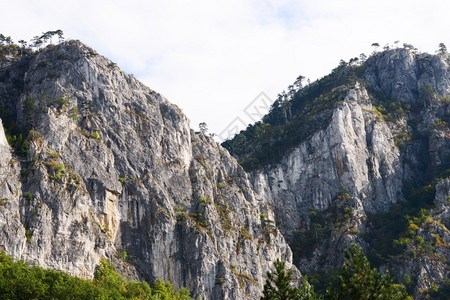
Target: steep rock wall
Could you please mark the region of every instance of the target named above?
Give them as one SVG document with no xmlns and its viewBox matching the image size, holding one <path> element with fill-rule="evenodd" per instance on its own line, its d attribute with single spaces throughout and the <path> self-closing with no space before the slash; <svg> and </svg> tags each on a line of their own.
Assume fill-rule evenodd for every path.
<svg viewBox="0 0 450 300">
<path fill-rule="evenodd" d="M 300 145 L 283 159 L 281 163 L 261 172 L 256 172 L 253 178 L 256 190 L 262 193 L 268 198 L 278 215 L 285 216 L 281 228 L 288 234 L 300 227 L 301 219 L 310 207 L 323 210 L 328 208 L 342 189 L 348 192 L 354 200 L 355 208 L 362 217 L 366 210 L 371 212 L 388 209 L 390 205 L 402 199 L 401 188 L 403 173 L 400 162 L 399 153 L 390 130 L 386 124 L 382 122 L 372 105 L 366 90 L 358 85 L 353 89 L 349 90 L 342 103 L 334 110 L 330 125 L 324 130 L 318 131 L 308 140 Z"/>
<path fill-rule="evenodd" d="M 371 229 L 366 222 L 367 215 L 388 211 L 395 203 L 401 205 L 405 199 L 404 191 L 405 185 L 429 181 L 433 174 L 448 167 L 449 148 L 450 144 L 448 122 L 450 86 L 450 76 L 448 59 L 423 53 L 419 54 L 403 49 L 377 53 L 364 63 L 364 73 L 359 83 L 354 86 L 339 87 L 342 96 L 331 100 L 340 102 L 333 111 L 330 123 L 325 129 L 316 131 L 311 137 L 300 143 L 276 164 L 266 166 L 250 173 L 254 189 L 266 197 L 275 212 L 277 226 L 294 245 L 299 233 L 311 230 L 311 217 L 320 212 L 333 232 L 315 245 L 313 250 L 298 257 L 295 263 L 303 271 L 309 272 L 339 266 L 342 262 L 342 251 L 355 241 L 365 248 L 368 246 L 361 237 Z M 436 189 L 435 205 L 431 210 L 431 215 L 417 233 L 426 242 L 435 245 L 434 254 L 422 254 L 418 256 L 398 258 L 385 267 L 393 268 L 395 274 L 403 281 L 405 273 L 417 278 L 414 286 L 415 296 L 421 298 L 421 291 L 429 290 L 435 284 L 439 285 L 448 274 L 447 258 L 450 252 L 448 245 L 448 201 L 449 192 L 445 189 L 448 179 L 435 178 Z M 375 105 L 383 105 L 387 108 L 383 115 Z M 418 253 L 416 244 L 412 243 L 408 249 Z M 336 217 L 336 210 L 341 216 L 345 213 L 345 218 Z"/>
<path fill-rule="evenodd" d="M 104 257 L 112 261 L 120 272 L 132 278 L 169 280 L 177 287 L 186 286 L 195 297 L 201 296 L 205 299 L 258 299 L 267 272 L 276 258 L 292 262 L 292 252 L 279 231 L 271 223 L 274 219 L 273 213 L 261 196 L 254 192 L 245 172 L 229 154 L 210 138 L 190 130 L 188 120 L 176 106 L 171 104 L 159 94 L 141 84 L 133 77 L 122 72 L 110 61 L 79 42 L 70 41 L 60 45 L 47 47 L 20 66 L 24 71 L 18 88 L 11 76 L 14 65 L 2 74 L 0 99 L 3 107 L 9 107 L 18 125 L 27 128 L 30 147 L 27 157 L 17 157 L 5 142 L 3 127 L 0 131 L 0 190 L 4 205 L 0 206 L 0 245 L 11 255 L 42 266 L 67 271 L 80 277 L 91 278 L 99 261 Z M 124 261 L 121 255 L 125 250 L 128 258 Z"/>
</svg>

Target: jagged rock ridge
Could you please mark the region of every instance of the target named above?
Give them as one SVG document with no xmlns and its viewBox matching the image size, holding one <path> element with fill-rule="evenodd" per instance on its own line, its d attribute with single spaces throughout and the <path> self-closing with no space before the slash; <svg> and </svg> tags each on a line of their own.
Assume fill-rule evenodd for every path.
<svg viewBox="0 0 450 300">
<path fill-rule="evenodd" d="M 353 242 L 357 242 L 369 252 L 380 240 L 367 240 L 367 236 L 379 229 L 372 222 L 393 208 L 398 210 L 405 205 L 429 209 L 429 214 L 414 231 L 416 238 L 402 240 L 407 244 L 402 255 L 383 263 L 382 269 L 391 268 L 402 283 L 410 280 L 415 297 L 422 297 L 421 293 L 442 284 L 449 273 L 448 263 L 450 256 L 448 222 L 449 200 L 448 180 L 450 165 L 450 128 L 450 70 L 448 57 L 411 52 L 405 49 L 396 49 L 375 54 L 359 66 L 341 65 L 329 76 L 296 92 L 289 101 L 277 103 L 263 120 L 272 124 L 258 124 L 223 144 L 249 168 L 254 188 L 266 198 L 275 211 L 277 225 L 298 251 L 294 250 L 296 263 L 301 271 L 312 272 L 336 267 L 342 263 L 342 251 Z M 264 144 L 278 147 L 277 159 L 270 158 L 266 164 L 261 163 L 261 143 L 254 141 L 265 136 Z M 307 126 L 298 121 L 306 117 L 317 126 Z M 301 138 L 293 142 L 288 139 L 298 132 Z M 312 109 L 317 117 L 307 115 Z M 291 145 L 287 152 L 285 145 Z M 329 118 L 321 118 L 325 113 Z"/>
<path fill-rule="evenodd" d="M 51 46 L 0 69 L 0 102 L 3 114 L 10 124 L 0 125 L 0 246 L 13 256 L 46 267 L 67 271 L 78 276 L 91 278 L 101 258 L 105 257 L 113 262 L 121 273 L 133 278 L 170 280 L 176 287 L 184 286 L 205 299 L 258 299 L 266 273 L 275 258 L 292 262 L 292 252 L 277 228 L 272 225 L 273 213 L 264 198 L 253 190 L 247 174 L 227 152 L 210 138 L 191 130 L 187 119 L 178 108 L 131 76 L 122 72 L 109 60 L 77 41 L 69 41 L 57 46 Z M 29 147 L 14 150 L 7 144 L 3 127 L 10 133 L 20 127 Z M 128 258 L 123 260 L 121 255 L 125 250 Z"/>
</svg>

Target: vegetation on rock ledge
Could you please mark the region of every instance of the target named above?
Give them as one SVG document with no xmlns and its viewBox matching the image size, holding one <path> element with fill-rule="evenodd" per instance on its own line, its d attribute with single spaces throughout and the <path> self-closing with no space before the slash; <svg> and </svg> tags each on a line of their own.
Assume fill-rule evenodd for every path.
<svg viewBox="0 0 450 300">
<path fill-rule="evenodd" d="M 356 79 L 364 70 L 363 66 L 350 65 L 342 60 L 338 67 L 334 69 L 332 73 L 313 83 L 303 87 L 302 83 L 303 77 L 299 76 L 294 84 L 289 87 L 289 92 L 282 92 L 272 105 L 269 113 L 261 121 L 249 126 L 231 139 L 221 144 L 234 156 L 238 158 L 240 164 L 248 171 L 256 169 L 266 165 L 278 162 L 282 157 L 300 143 L 311 136 L 320 129 L 324 129 L 330 122 L 333 108 L 339 104 L 348 88 L 356 83 Z"/>
</svg>

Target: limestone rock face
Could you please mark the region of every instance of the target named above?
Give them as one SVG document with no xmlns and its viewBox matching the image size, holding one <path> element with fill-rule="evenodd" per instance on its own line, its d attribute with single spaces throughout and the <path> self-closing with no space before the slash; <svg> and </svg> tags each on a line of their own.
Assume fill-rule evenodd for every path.
<svg viewBox="0 0 450 300">
<path fill-rule="evenodd" d="M 157 278 L 168 280 L 177 287 L 187 287 L 195 297 L 201 296 L 205 299 L 259 299 L 266 273 L 276 258 L 292 262 L 292 253 L 278 229 L 272 225 L 274 215 L 264 198 L 253 190 L 247 174 L 225 150 L 210 138 L 191 130 L 187 119 L 180 110 L 159 94 L 117 68 L 114 63 L 77 41 L 71 41 L 55 46 L 50 46 L 36 54 L 0 70 L 0 103 L 29 141 L 28 153 L 19 157 L 7 143 L 4 128 L 0 125 L 0 247 L 13 256 L 44 267 L 66 271 L 85 278 L 91 278 L 100 260 L 105 257 L 114 263 L 120 272 L 131 278 L 153 281 Z"/>
<path fill-rule="evenodd" d="M 353 89 L 349 90 L 342 104 L 334 110 L 330 125 L 324 130 L 319 131 L 284 158 L 280 164 L 263 172 L 256 172 L 254 176 L 255 188 L 269 199 L 276 212 L 284 216 L 281 226 L 287 234 L 298 228 L 302 216 L 311 206 L 320 210 L 327 209 L 341 189 L 346 189 L 355 200 L 356 208 L 358 212 L 369 211 L 386 210 L 391 204 L 401 200 L 401 191 L 402 169 L 400 164 L 399 153 L 390 130 L 384 122 L 379 122 L 366 90 L 358 86 Z"/>
<path fill-rule="evenodd" d="M 449 227 L 450 171 L 450 71 L 448 58 L 399 49 L 378 53 L 368 58 L 355 82 L 333 87 L 333 99 L 320 95 L 322 105 L 330 111 L 330 119 L 322 122 L 325 114 L 310 118 L 321 124 L 281 157 L 277 162 L 247 173 L 228 152 L 209 137 L 191 130 L 187 119 L 178 107 L 118 68 L 114 63 L 77 41 L 69 41 L 10 62 L 0 69 L 0 248 L 16 257 L 41 266 L 66 271 L 83 278 L 92 278 L 99 261 L 104 257 L 113 262 L 119 272 L 130 278 L 152 281 L 158 278 L 172 282 L 178 288 L 184 286 L 203 299 L 259 299 L 267 272 L 276 258 L 286 260 L 298 278 L 301 274 L 292 264 L 293 254 L 284 237 L 290 241 L 296 251 L 296 243 L 308 243 L 307 253 L 297 254 L 295 263 L 301 271 L 325 270 L 342 264 L 343 250 L 355 241 L 368 251 L 373 246 L 366 236 L 374 230 L 373 216 L 401 206 L 412 197 L 410 186 L 423 187 L 425 197 L 416 199 L 416 205 L 429 207 L 429 213 L 405 246 L 403 254 L 381 265 L 381 269 L 390 268 L 399 279 L 406 283 L 412 278 L 415 298 L 423 297 L 421 292 L 441 284 L 449 276 L 450 247 Z M 285 111 L 286 123 L 296 117 Z"/>
<path fill-rule="evenodd" d="M 439 95 L 446 96 L 450 95 L 450 74 L 447 61 L 438 56 L 425 53 L 418 54 L 404 49 L 397 49 L 399 50 L 387 51 L 379 53 L 366 62 L 365 79 L 368 80 L 370 86 L 376 89 L 382 90 L 387 97 L 400 101 L 414 103 L 421 95 L 421 87 L 428 86 L 435 90 Z"/>
<path fill-rule="evenodd" d="M 3 151 L 1 152 L 7 153 L 9 150 L 9 145 L 3 128 L 3 124 L 1 122 L 0 125 L 0 129 L 1 127 L 0 134 L 0 146 Z M 6 154 L 5 157 L 7 156 Z"/>
<path fill-rule="evenodd" d="M 301 142 L 278 162 L 251 172 L 250 176 L 255 190 L 266 198 L 274 210 L 278 227 L 291 243 L 298 243 L 298 234 L 312 229 L 310 217 L 320 211 L 326 220 L 334 219 L 332 233 L 313 246 L 314 250 L 296 258 L 295 263 L 303 273 L 338 266 L 342 263 L 342 251 L 353 242 L 358 242 L 364 249 L 368 247 L 362 237 L 372 229 L 366 221 L 368 216 L 387 211 L 395 204 L 402 205 L 405 200 L 404 191 L 408 184 L 427 181 L 433 169 L 442 171 L 449 168 L 450 134 L 447 123 L 441 120 L 448 120 L 450 87 L 450 71 L 448 59 L 428 54 L 416 54 L 403 49 L 377 53 L 364 63 L 364 72 L 359 82 L 352 86 L 342 87 L 338 105 L 334 108 L 330 122 L 324 129 L 319 129 L 307 139 Z M 434 254 L 398 259 L 385 267 L 393 268 L 398 278 L 403 278 L 403 274 L 418 275 L 414 294 L 420 298 L 420 291 L 429 290 L 433 284 L 440 284 L 448 274 L 448 257 L 450 250 L 448 242 L 448 208 L 450 196 L 447 179 L 437 178 L 436 183 L 435 205 L 431 210 L 431 217 L 417 233 L 426 241 L 436 246 Z M 392 106 L 382 115 L 376 105 L 390 102 L 399 102 L 410 110 L 395 110 Z M 336 211 L 342 215 L 347 211 L 345 219 L 336 217 Z M 417 245 L 412 244 L 408 246 L 417 250 Z M 380 94 L 386 99 L 379 99 Z"/>
</svg>

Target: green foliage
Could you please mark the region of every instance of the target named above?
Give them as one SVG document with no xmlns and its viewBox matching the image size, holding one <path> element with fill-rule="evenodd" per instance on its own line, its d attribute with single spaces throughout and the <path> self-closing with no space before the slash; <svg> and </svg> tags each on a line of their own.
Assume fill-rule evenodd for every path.
<svg viewBox="0 0 450 300">
<path fill-rule="evenodd" d="M 190 292 L 185 288 L 181 288 L 178 292 L 170 282 L 166 283 L 162 280 L 161 279 L 157 279 L 156 283 L 152 286 L 152 294 L 156 296 L 155 299 L 163 299 L 172 300 L 170 299 L 179 300 L 184 300 L 193 299 L 189 296 Z"/>
<path fill-rule="evenodd" d="M 31 268 L 22 261 L 14 262 L 14 260 L 3 252 L 0 252 L 0 293 L 3 299 L 89 299 L 100 298 L 101 294 L 100 289 L 94 286 L 92 282 L 86 281 L 73 277 L 61 272 L 49 270 L 44 270 L 37 266 Z M 105 296 L 103 299 L 107 299 Z"/>
<path fill-rule="evenodd" d="M 200 204 L 203 206 L 207 206 L 208 202 L 208 200 L 204 197 L 202 196 L 198 199 L 200 200 Z"/>
<path fill-rule="evenodd" d="M 324 214 L 315 209 L 310 208 L 309 213 L 310 221 L 310 225 L 309 229 L 298 230 L 294 231 L 294 235 L 290 243 L 291 248 L 293 252 L 295 258 L 306 257 L 310 257 L 313 253 L 315 248 L 324 240 L 325 236 L 329 236 L 330 232 L 325 223 L 325 219 Z"/>
<path fill-rule="evenodd" d="M 298 293 L 297 288 L 290 286 L 291 281 L 292 271 L 290 270 L 286 273 L 284 269 L 284 263 L 278 260 L 274 262 L 276 269 L 275 273 L 273 274 L 268 271 L 267 276 L 268 277 L 264 286 L 263 295 L 260 300 L 275 300 L 273 299 L 282 300 L 298 299 Z"/>
<path fill-rule="evenodd" d="M 208 222 L 206 218 L 203 214 L 199 212 L 200 213 L 193 214 L 192 216 L 197 225 L 204 228 L 208 228 L 209 227 Z"/>
<path fill-rule="evenodd" d="M 32 40 L 31 39 L 32 45 L 32 47 L 35 47 L 39 49 L 40 47 L 45 45 L 49 40 L 50 44 L 52 44 L 52 40 L 54 36 L 58 36 L 58 42 L 62 42 L 64 39 L 62 30 L 58 29 L 59 30 L 43 32 L 41 36 L 34 36 Z"/>
<path fill-rule="evenodd" d="M 432 298 L 430 299 L 443 300 L 448 300 L 448 298 L 450 294 L 450 280 L 449 278 L 445 278 L 443 282 L 438 289 L 435 285 L 428 293 L 427 292 L 426 299 Z"/>
<path fill-rule="evenodd" d="M 9 144 L 14 150 L 16 154 L 22 157 L 26 157 L 29 155 L 29 151 L 30 143 L 27 135 L 24 130 L 20 129 L 15 129 L 17 130 L 12 130 L 12 134 L 11 131 L 5 130 L 5 133 Z"/>
<path fill-rule="evenodd" d="M 333 236 L 339 236 L 344 233 L 357 233 L 352 231 L 351 225 L 351 221 L 354 215 L 349 193 L 342 187 L 329 208 L 323 211 L 319 211 L 313 208 L 309 208 L 309 227 L 301 227 L 295 231 L 292 238 L 289 243 L 294 255 L 294 259 L 305 258 L 311 257 L 315 249 L 324 243 L 329 243 L 329 241 L 334 240 Z"/>
<path fill-rule="evenodd" d="M 267 278 L 264 286 L 263 295 L 260 300 L 293 300 L 299 299 L 310 300 L 323 299 L 323 296 L 317 296 L 314 291 L 314 287 L 309 285 L 306 280 L 306 278 L 303 279 L 302 286 L 301 288 L 297 287 L 291 285 L 293 279 L 292 277 L 293 273 L 292 270 L 285 270 L 285 262 L 278 259 L 274 261 L 275 271 L 272 273 L 267 271 Z"/>
<path fill-rule="evenodd" d="M 79 117 L 78 110 L 78 108 L 77 107 L 73 107 L 70 111 L 70 115 L 74 121 L 77 121 Z"/>
<path fill-rule="evenodd" d="M 433 255 L 434 246 L 430 242 L 422 240 L 424 239 L 416 234 L 423 223 L 428 223 L 432 222 L 429 210 L 423 208 L 419 210 L 405 206 L 394 205 L 388 213 L 381 213 L 374 215 L 368 215 L 368 222 L 370 229 L 362 238 L 371 245 L 368 255 L 369 259 L 375 266 L 379 266 L 387 262 L 392 258 L 401 255 L 419 254 L 424 255 Z M 409 245 L 414 245 L 413 253 L 404 253 Z M 412 212 L 412 216 L 408 214 Z"/>
<path fill-rule="evenodd" d="M 402 132 L 398 132 L 394 137 L 394 140 L 395 146 L 402 150 L 406 148 L 405 147 L 412 139 L 412 133 L 408 131 L 400 131 Z"/>
<path fill-rule="evenodd" d="M 21 174 L 22 178 L 26 178 L 27 177 L 29 173 L 29 169 L 27 168 L 22 168 L 21 170 Z"/>
<path fill-rule="evenodd" d="M 123 278 L 115 271 L 113 266 L 106 260 L 101 261 L 93 281 L 80 279 L 59 271 L 49 270 L 45 270 L 38 266 L 30 267 L 25 263 L 21 261 L 14 262 L 13 258 L 3 252 L 0 252 L 0 294 L 2 299 L 151 299 L 184 300 L 192 299 L 189 295 L 189 291 L 183 288 L 177 291 L 170 283 L 165 283 L 160 279 L 151 287 L 144 281 L 140 282 L 130 281 Z"/>
<path fill-rule="evenodd" d="M 90 135 L 90 136 L 95 139 L 100 140 L 100 133 L 98 131 L 94 131 L 95 132 Z"/>
<path fill-rule="evenodd" d="M 62 98 L 57 98 L 55 102 L 57 106 L 58 109 L 64 109 L 62 110 L 68 109 L 70 105 L 70 101 L 65 99 L 65 98 L 60 97 Z"/>
<path fill-rule="evenodd" d="M 78 189 L 80 186 L 82 180 L 80 176 L 72 171 L 69 172 L 68 180 L 66 184 L 66 189 L 70 192 L 72 192 Z"/>
<path fill-rule="evenodd" d="M 244 225 L 241 225 L 241 236 L 250 240 L 253 240 L 252 236 L 250 234 Z"/>
<path fill-rule="evenodd" d="M 380 95 L 380 92 L 377 92 L 375 104 L 374 108 L 381 113 L 384 120 L 390 122 L 395 123 L 401 119 L 406 118 L 411 109 L 411 105 L 400 101 L 388 100 L 383 96 L 385 95 Z"/>
<path fill-rule="evenodd" d="M 65 169 L 66 171 L 66 167 L 64 164 L 56 162 L 57 161 L 52 160 L 44 163 L 50 168 L 50 171 L 52 175 L 49 175 L 49 179 L 50 178 L 57 181 L 61 181 L 62 179 L 66 174 Z M 79 176 L 75 174 L 74 173 L 71 177 L 72 180 L 73 178 L 73 181 L 78 182 L 77 178 L 72 177 L 75 176 Z"/>
<path fill-rule="evenodd" d="M 0 117 L 2 120 L 5 132 L 6 137 L 9 144 L 16 154 L 22 157 L 28 157 L 29 154 L 30 142 L 39 139 L 42 135 L 37 131 L 32 128 L 34 121 L 34 100 L 30 98 L 24 103 L 24 115 L 27 121 L 27 126 L 17 126 L 15 122 L 15 118 L 12 113 L 8 110 L 0 106 Z"/>
<path fill-rule="evenodd" d="M 325 270 L 318 270 L 307 274 L 307 278 L 308 282 L 313 286 L 317 294 L 321 294 L 325 295 L 326 291 L 329 286 L 338 286 L 338 277 L 341 272 L 341 268 L 334 268 L 332 267 Z M 306 274 L 302 274 L 305 275 L 306 277 Z"/>
<path fill-rule="evenodd" d="M 422 241 L 417 235 L 417 230 L 425 222 L 430 222 L 429 210 L 435 206 L 436 182 L 446 173 L 447 163 L 445 160 L 439 167 L 429 170 L 426 174 L 428 181 L 422 183 L 412 182 L 406 182 L 403 187 L 403 191 L 406 201 L 392 206 L 388 212 L 379 213 L 374 215 L 368 214 L 368 223 L 369 228 L 363 238 L 370 246 L 369 248 L 368 257 L 371 263 L 377 267 L 387 262 L 392 258 L 401 255 L 429 255 L 433 253 L 433 247 L 431 243 L 426 241 Z M 414 250 L 410 253 L 405 253 L 409 245 L 414 245 Z"/>
<path fill-rule="evenodd" d="M 32 242 L 31 235 L 31 234 L 29 230 L 30 229 L 25 228 L 25 234 L 27 242 L 30 243 Z"/>
<path fill-rule="evenodd" d="M 275 269 L 275 273 L 267 272 L 267 277 L 263 292 L 263 297 L 261 297 L 261 300 L 270 300 L 277 299 L 281 300 L 288 299 L 298 299 L 298 292 L 296 288 L 290 286 L 292 278 L 292 270 L 285 271 L 285 262 L 277 259 L 274 263 Z"/>
<path fill-rule="evenodd" d="M 269 242 L 270 238 L 270 234 L 276 235 L 276 228 L 273 221 L 269 219 L 268 214 L 260 212 L 261 229 L 263 234 L 266 241 L 267 242 Z"/>
<path fill-rule="evenodd" d="M 114 266 L 108 261 L 106 259 L 102 259 L 96 271 L 94 278 L 94 283 L 95 283 L 109 291 L 111 297 L 117 299 L 121 297 L 121 295 L 125 293 L 126 289 L 124 285 L 123 286 L 124 281 L 122 277 L 114 270 Z"/>
<path fill-rule="evenodd" d="M 422 85 L 419 92 L 421 98 L 427 101 L 429 101 L 437 96 L 437 95 L 432 86 L 430 85 Z"/>
<path fill-rule="evenodd" d="M 346 200 L 350 199 L 350 195 L 346 189 L 344 188 L 346 187 L 340 186 L 339 193 L 338 193 L 336 198 L 338 199 L 336 200 Z"/>
<path fill-rule="evenodd" d="M 175 212 L 177 212 L 176 216 L 177 224 L 182 224 L 182 221 L 188 218 L 188 217 L 185 211 L 184 212 L 181 208 L 177 207 L 175 208 Z"/>
<path fill-rule="evenodd" d="M 225 202 L 225 205 L 221 205 L 215 202 L 214 201 L 214 205 L 220 217 L 220 218 L 222 225 L 223 230 L 225 230 L 225 232 L 228 232 L 233 228 L 232 223 L 230 216 L 231 210 L 229 206 L 228 202 Z"/>
<path fill-rule="evenodd" d="M 241 225 L 240 231 L 236 247 L 236 253 L 239 254 L 245 240 L 246 239 L 253 240 L 252 236 L 250 234 L 247 230 L 244 225 Z"/>
<path fill-rule="evenodd" d="M 302 286 L 298 291 L 298 299 L 307 300 L 323 300 L 324 298 L 324 296 L 316 293 L 314 290 L 314 286 L 308 283 L 307 278 L 308 277 L 304 276 L 302 282 Z"/>
<path fill-rule="evenodd" d="M 393 284 L 390 276 L 388 272 L 381 276 L 377 269 L 371 269 L 370 264 L 363 252 L 356 244 L 352 244 L 350 248 L 345 253 L 345 260 L 341 275 L 338 278 L 338 287 L 330 287 L 327 291 L 327 299 L 384 299 L 388 300 L 395 299 L 412 299 L 406 294 L 406 289 L 403 285 Z"/>
<path fill-rule="evenodd" d="M 57 163 L 56 165 L 55 163 L 54 170 L 57 171 L 64 171 L 65 167 L 64 164 Z"/>
<path fill-rule="evenodd" d="M 33 98 L 29 97 L 28 96 L 25 102 L 24 101 L 23 112 L 25 117 L 28 124 L 34 127 L 35 125 L 35 115 L 34 117 L 35 111 L 35 101 Z"/>
<path fill-rule="evenodd" d="M 388 262 L 391 259 L 398 256 L 408 256 L 412 258 L 419 256 L 427 256 L 434 255 L 435 251 L 435 242 L 428 240 L 424 240 L 417 234 L 417 230 L 422 224 L 430 221 L 429 211 L 435 207 L 436 184 L 443 178 L 450 177 L 450 156 L 442 157 L 440 165 L 434 166 L 431 162 L 429 150 L 430 141 L 427 133 L 420 133 L 414 120 L 409 120 L 408 124 L 412 127 L 412 135 L 405 144 L 423 145 L 419 151 L 418 160 L 419 164 L 418 167 L 421 174 L 424 174 L 422 178 L 418 177 L 414 181 L 404 182 L 402 192 L 406 201 L 392 206 L 388 212 L 380 213 L 373 215 L 369 214 L 367 223 L 368 229 L 363 237 L 366 242 L 370 245 L 368 255 L 370 262 L 376 267 Z M 420 91 L 420 97 L 427 101 L 436 96 L 434 90 L 429 86 L 423 86 Z M 435 123 L 431 126 L 430 130 L 443 130 L 442 126 L 446 126 L 442 120 L 436 119 Z M 436 237 L 436 241 L 439 241 L 439 237 Z M 419 109 L 416 106 L 414 110 Z"/>
<path fill-rule="evenodd" d="M 374 215 L 370 214 L 367 215 L 368 219 L 367 224 L 371 227 L 364 236 L 363 234 L 363 239 L 371 245 L 370 249 L 368 253 L 368 257 L 372 263 L 377 267 L 386 262 L 392 257 L 401 253 L 401 249 L 397 247 L 393 247 L 393 242 L 407 229 L 407 222 L 404 216 L 404 212 L 401 205 L 393 205 L 390 211 L 385 213 L 379 213 Z"/>
<path fill-rule="evenodd" d="M 31 192 L 27 191 L 23 193 L 24 198 L 25 198 L 28 202 L 32 200 L 33 196 Z"/>
<path fill-rule="evenodd" d="M 428 241 L 425 241 L 422 236 L 417 234 L 419 229 L 422 224 L 434 222 L 430 215 L 430 211 L 426 209 L 421 209 L 417 217 L 405 216 L 408 221 L 408 226 L 406 230 L 401 234 L 399 238 L 394 240 L 393 243 L 394 247 L 398 249 L 403 252 L 409 244 L 414 246 L 412 252 L 409 252 L 410 255 L 414 255 L 414 259 L 418 255 L 433 255 L 435 247 Z M 438 235 L 435 239 L 439 239 Z"/>
</svg>

